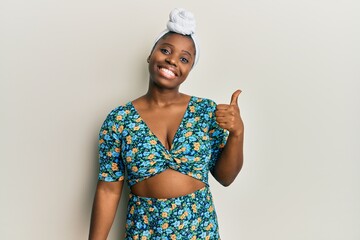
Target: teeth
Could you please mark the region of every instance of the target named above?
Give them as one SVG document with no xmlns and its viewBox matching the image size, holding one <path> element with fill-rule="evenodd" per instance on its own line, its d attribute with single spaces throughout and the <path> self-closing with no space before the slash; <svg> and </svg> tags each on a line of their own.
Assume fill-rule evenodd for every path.
<svg viewBox="0 0 360 240">
<path fill-rule="evenodd" d="M 161 72 L 162 71 L 167 74 L 171 76 L 175 76 L 175 74 L 170 70 L 165 68 L 161 68 Z"/>
</svg>

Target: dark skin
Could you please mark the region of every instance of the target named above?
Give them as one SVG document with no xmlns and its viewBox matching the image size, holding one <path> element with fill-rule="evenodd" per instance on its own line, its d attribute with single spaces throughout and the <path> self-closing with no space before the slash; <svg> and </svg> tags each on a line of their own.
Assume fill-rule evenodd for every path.
<svg viewBox="0 0 360 240">
<path fill-rule="evenodd" d="M 148 58 L 150 78 L 148 92 L 144 95 L 132 101 L 134 106 L 145 123 L 156 136 L 166 149 L 170 150 L 174 138 L 189 102 L 190 96 L 179 92 L 179 87 L 186 79 L 192 68 L 195 58 L 195 47 L 191 38 L 177 34 L 169 34 L 159 40 Z M 241 91 L 237 90 L 232 95 L 230 104 L 218 104 L 215 114 L 219 126 L 229 131 L 229 137 L 221 155 L 215 165 L 214 178 L 224 186 L 229 186 L 235 179 L 243 166 L 243 146 L 244 128 L 237 100 Z M 189 194 L 205 186 L 205 184 L 199 180 L 171 169 L 167 169 L 161 173 L 140 182 L 130 187 L 133 193 L 140 196 L 160 198 L 171 198 Z M 117 206 L 120 199 L 124 181 L 114 182 L 108 182 L 98 181 L 93 207 L 89 239 L 94 240 L 106 239 L 114 219 Z"/>
</svg>

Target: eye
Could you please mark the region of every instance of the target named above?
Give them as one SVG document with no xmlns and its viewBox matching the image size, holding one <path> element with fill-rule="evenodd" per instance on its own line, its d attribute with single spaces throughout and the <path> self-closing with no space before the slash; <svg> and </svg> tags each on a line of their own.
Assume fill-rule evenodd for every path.
<svg viewBox="0 0 360 240">
<path fill-rule="evenodd" d="M 190 61 L 186 58 L 182 57 L 181 56 L 180 61 L 184 63 L 188 63 Z"/>
<path fill-rule="evenodd" d="M 169 50 L 165 48 L 161 48 L 160 51 L 164 54 L 170 54 L 170 51 Z"/>
</svg>

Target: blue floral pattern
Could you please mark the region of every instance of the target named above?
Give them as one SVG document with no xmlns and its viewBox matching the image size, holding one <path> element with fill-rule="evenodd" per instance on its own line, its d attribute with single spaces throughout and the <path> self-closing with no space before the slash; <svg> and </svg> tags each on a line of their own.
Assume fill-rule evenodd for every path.
<svg viewBox="0 0 360 240">
<path fill-rule="evenodd" d="M 166 149 L 151 131 L 135 109 L 131 102 L 113 109 L 108 115 L 101 128 L 99 136 L 99 157 L 100 167 L 98 179 L 105 181 L 120 181 L 124 179 L 125 170 L 127 172 L 127 180 L 130 187 L 136 183 L 160 173 L 169 168 L 173 169 L 202 181 L 208 186 L 208 172 L 213 173 L 216 162 L 222 150 L 226 143 L 228 131 L 219 127 L 215 120 L 215 113 L 216 105 L 214 101 L 208 99 L 192 96 L 190 100 L 180 125 L 176 133 L 170 150 Z"/>
<path fill-rule="evenodd" d="M 125 237 L 126 240 L 139 239 L 145 240 L 182 239 L 187 240 L 204 239 L 219 240 L 220 238 L 218 227 L 217 215 L 215 209 L 212 198 L 212 195 L 207 185 L 193 193 L 175 198 L 161 199 L 146 197 L 141 197 L 130 193 L 127 215 Z"/>
<path fill-rule="evenodd" d="M 142 119 L 131 102 L 113 109 L 106 118 L 101 127 L 99 135 L 99 159 L 100 165 L 98 179 L 109 182 L 124 180 L 125 171 L 127 175 L 127 182 L 130 187 L 139 182 L 162 172 L 170 168 L 206 183 L 204 187 L 190 194 L 176 198 L 160 199 L 136 196 L 130 192 L 129 197 L 125 239 L 139 239 L 143 240 L 152 239 L 158 240 L 167 239 L 220 239 L 216 214 L 208 182 L 208 175 L 209 171 L 214 174 L 215 165 L 227 140 L 229 132 L 218 126 L 215 117 L 216 103 L 211 100 L 192 96 L 189 102 L 170 149 L 166 149 Z"/>
</svg>

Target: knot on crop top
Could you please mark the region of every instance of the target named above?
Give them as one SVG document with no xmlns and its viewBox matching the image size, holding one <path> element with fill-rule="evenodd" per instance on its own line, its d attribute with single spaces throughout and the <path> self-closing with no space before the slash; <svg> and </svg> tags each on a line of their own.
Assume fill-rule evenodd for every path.
<svg viewBox="0 0 360 240">
<path fill-rule="evenodd" d="M 182 120 L 176 133 L 170 150 L 166 149 L 141 118 L 131 102 L 117 107 L 110 112 L 103 123 L 100 130 L 99 137 L 99 161 L 100 165 L 98 179 L 104 181 L 120 181 L 124 179 L 125 170 L 127 173 L 127 180 L 130 187 L 136 183 L 160 173 L 169 168 L 200 180 L 208 186 L 208 172 L 213 173 L 215 164 L 226 142 L 228 135 L 228 131 L 219 127 L 215 120 L 215 115 L 216 103 L 210 99 L 200 98 L 192 96 L 189 102 Z"/>
</svg>

